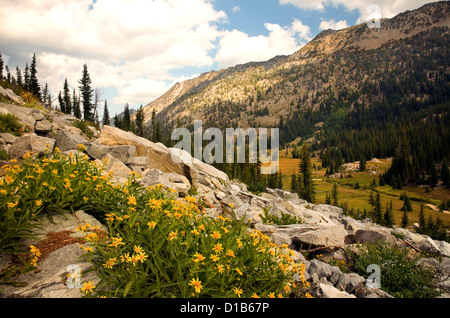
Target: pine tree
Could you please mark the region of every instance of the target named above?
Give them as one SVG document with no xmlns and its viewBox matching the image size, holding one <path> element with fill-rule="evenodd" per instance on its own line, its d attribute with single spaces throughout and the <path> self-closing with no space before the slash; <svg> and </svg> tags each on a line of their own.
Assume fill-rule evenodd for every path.
<svg viewBox="0 0 450 318">
<path fill-rule="evenodd" d="M 136 124 L 136 131 L 138 136 L 144 137 L 144 113 L 142 105 L 141 105 L 136 114 L 136 120 L 135 118 Z"/>
<path fill-rule="evenodd" d="M 380 197 L 380 193 L 378 190 L 377 192 L 375 204 L 374 215 L 374 219 L 375 223 L 379 223 L 379 225 L 382 221 L 382 210 Z"/>
<path fill-rule="evenodd" d="M 366 169 L 366 160 L 364 156 L 362 156 L 360 162 L 360 169 L 358 170 L 362 171 L 365 171 Z"/>
<path fill-rule="evenodd" d="M 277 186 L 278 189 L 283 189 L 282 178 L 281 170 L 278 175 Z"/>
<path fill-rule="evenodd" d="M 124 108 L 124 115 L 122 121 L 122 129 L 126 131 L 130 131 L 131 127 L 131 117 L 130 112 L 129 105 L 127 102 Z"/>
<path fill-rule="evenodd" d="M 338 206 L 338 189 L 336 181 L 333 185 L 333 187 L 331 193 L 331 204 L 334 206 Z"/>
<path fill-rule="evenodd" d="M 419 228 L 421 231 L 425 231 L 426 229 L 426 222 L 424 212 L 424 204 L 422 203 L 420 207 L 419 218 Z"/>
<path fill-rule="evenodd" d="M 292 174 L 291 179 L 291 189 L 292 193 L 296 193 L 297 191 L 297 176 L 294 172 L 294 174 Z"/>
<path fill-rule="evenodd" d="M 23 81 L 21 71 L 17 65 L 16 67 L 16 83 L 20 86 L 22 87 L 23 85 Z"/>
<path fill-rule="evenodd" d="M 79 81 L 80 86 L 79 87 L 81 93 L 83 110 L 83 116 L 85 120 L 93 122 L 94 118 L 92 110 L 93 107 L 92 100 L 94 90 L 91 87 L 92 82 L 89 75 L 87 66 L 85 63 L 83 66 L 83 70 L 82 77 Z"/>
<path fill-rule="evenodd" d="M 49 98 L 48 96 L 49 92 L 48 85 L 47 82 L 44 86 L 44 87 L 41 94 L 42 97 L 42 101 L 44 105 L 48 107 L 48 102 Z"/>
<path fill-rule="evenodd" d="M 37 74 L 36 63 L 36 56 L 37 55 L 33 54 L 32 62 L 30 68 L 30 85 L 29 89 L 32 94 L 33 94 L 39 99 L 41 98 L 40 93 L 40 88 L 36 74 Z"/>
<path fill-rule="evenodd" d="M 77 97 L 75 89 L 73 91 L 73 96 L 72 100 L 73 102 L 72 106 L 73 110 L 73 114 L 76 118 L 81 119 L 82 115 L 80 105 L 80 98 L 79 96 Z"/>
<path fill-rule="evenodd" d="M 300 156 L 299 171 L 302 176 L 303 188 L 301 192 L 301 198 L 311 203 L 315 203 L 315 188 L 314 183 L 312 179 L 311 163 L 311 159 L 308 147 L 305 143 L 300 152 Z"/>
<path fill-rule="evenodd" d="M 441 170 L 441 173 L 440 176 L 444 187 L 450 187 L 450 173 L 448 163 L 446 159 L 447 158 L 444 158 Z"/>
<path fill-rule="evenodd" d="M 403 193 L 402 198 L 403 196 L 404 204 L 401 210 L 404 211 L 408 212 L 412 212 L 413 211 L 410 198 L 408 196 L 406 193 Z"/>
<path fill-rule="evenodd" d="M 162 140 L 161 124 L 159 118 L 156 122 L 156 127 L 154 129 L 153 134 L 153 138 L 155 143 L 161 142 Z"/>
<path fill-rule="evenodd" d="M 1 52 L 0 53 L 0 80 L 3 80 L 3 73 L 4 63 L 3 58 Z"/>
<path fill-rule="evenodd" d="M 403 214 L 401 222 L 401 226 L 404 228 L 406 228 L 409 224 L 409 220 L 408 216 L 407 211 L 404 211 Z"/>
<path fill-rule="evenodd" d="M 107 102 L 107 100 L 105 100 L 103 115 L 103 117 L 102 124 L 105 125 L 110 125 L 110 118 Z"/>
<path fill-rule="evenodd" d="M 63 98 L 62 97 L 61 92 L 60 90 L 58 97 L 59 107 L 61 112 L 64 113 L 65 113 L 65 103 Z"/>
<path fill-rule="evenodd" d="M 66 78 L 64 83 L 63 92 L 63 96 L 65 108 L 64 111 L 67 114 L 71 114 L 72 112 L 72 103 L 70 95 L 69 87 L 68 85 L 67 78 Z"/>
<path fill-rule="evenodd" d="M 394 225 L 394 221 L 391 206 L 392 208 L 392 200 L 389 206 L 389 204 L 386 204 L 386 208 L 384 216 L 384 225 L 387 227 L 391 227 Z"/>
<path fill-rule="evenodd" d="M 30 71 L 29 66 L 27 61 L 25 68 L 24 81 L 24 89 L 30 91 L 31 84 L 30 81 Z"/>
<path fill-rule="evenodd" d="M 8 65 L 5 66 L 6 75 L 6 79 L 8 83 L 11 83 L 11 76 L 10 71 Z"/>
</svg>

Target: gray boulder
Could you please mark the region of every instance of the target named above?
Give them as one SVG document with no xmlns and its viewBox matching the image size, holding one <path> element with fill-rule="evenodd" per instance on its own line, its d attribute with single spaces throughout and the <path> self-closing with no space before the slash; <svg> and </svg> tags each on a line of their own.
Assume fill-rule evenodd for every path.
<svg viewBox="0 0 450 318">
<path fill-rule="evenodd" d="M 66 151 L 76 149 L 80 143 L 86 147 L 90 146 L 90 144 L 85 138 L 78 134 L 73 134 L 63 130 L 59 132 L 58 132 L 56 136 L 55 147 L 57 147 L 62 151 Z"/>
<path fill-rule="evenodd" d="M 25 153 L 32 152 L 35 154 L 42 154 L 47 149 L 51 151 L 55 143 L 54 139 L 43 137 L 38 136 L 33 133 L 17 138 L 14 142 L 9 149 L 9 158 L 14 159 L 21 158 Z"/>
<path fill-rule="evenodd" d="M 41 121 L 36 121 L 34 129 L 36 133 L 40 134 L 44 134 L 48 133 L 52 131 L 52 124 L 47 120 L 39 120 Z"/>
</svg>

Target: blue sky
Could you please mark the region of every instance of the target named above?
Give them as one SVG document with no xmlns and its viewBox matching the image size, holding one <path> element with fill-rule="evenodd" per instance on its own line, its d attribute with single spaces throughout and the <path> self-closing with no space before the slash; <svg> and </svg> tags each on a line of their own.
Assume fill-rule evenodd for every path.
<svg viewBox="0 0 450 318">
<path fill-rule="evenodd" d="M 41 84 L 48 83 L 54 98 L 62 88 L 66 76 L 72 89 L 77 87 L 84 62 L 88 65 L 94 87 L 103 91 L 102 98 L 107 100 L 111 114 L 120 113 L 127 102 L 132 109 L 147 104 L 161 95 L 177 82 L 194 77 L 202 73 L 252 61 L 265 61 L 277 55 L 286 55 L 294 53 L 324 29 L 338 29 L 364 22 L 369 14 L 367 10 L 369 4 L 375 3 L 379 6 L 381 16 L 388 18 L 406 10 L 416 9 L 430 0 L 363 0 L 359 1 L 341 0 L 127 0 L 17 0 L 0 0 L 0 50 L 10 69 L 14 71 L 17 65 L 24 70 L 26 61 L 31 62 L 32 53 L 37 54 L 38 78 Z"/>
</svg>

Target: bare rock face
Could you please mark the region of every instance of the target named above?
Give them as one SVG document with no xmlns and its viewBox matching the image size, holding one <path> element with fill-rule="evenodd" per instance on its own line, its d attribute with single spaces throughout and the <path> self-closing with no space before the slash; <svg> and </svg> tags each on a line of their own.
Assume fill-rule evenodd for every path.
<svg viewBox="0 0 450 318">
<path fill-rule="evenodd" d="M 156 169 L 166 173 L 174 173 L 185 176 L 192 184 L 200 183 L 204 178 L 205 175 L 224 180 L 228 180 L 227 175 L 221 171 L 207 164 L 193 158 L 189 155 L 188 160 L 182 160 L 186 158 L 186 152 L 181 160 L 173 160 L 176 156 L 176 150 L 166 147 L 160 143 L 154 143 L 146 139 L 114 127 L 104 126 L 96 142 L 101 145 L 108 146 L 133 146 L 136 148 L 135 157 L 145 157 L 149 158 L 149 168 Z"/>
<path fill-rule="evenodd" d="M 27 135 L 15 139 L 15 140 L 9 149 L 9 158 L 14 159 L 21 158 L 25 153 L 32 152 L 37 154 L 41 154 L 46 150 L 52 150 L 56 140 L 50 138 L 37 136 L 36 134 L 32 133 Z"/>
<path fill-rule="evenodd" d="M 81 234 L 77 230 L 77 226 L 89 224 L 92 227 L 98 226 L 102 231 L 107 231 L 106 227 L 91 216 L 82 211 L 78 211 L 73 214 L 69 213 L 54 216 L 52 223 L 48 218 L 43 217 L 38 228 L 35 229 L 36 238 L 24 240 L 24 246 L 33 245 L 41 249 L 42 254 L 41 259 L 37 264 L 37 270 L 19 276 L 16 281 L 24 286 L 16 287 L 12 285 L 2 285 L 2 296 L 9 298 L 15 297 L 24 298 L 81 298 L 80 288 L 83 282 L 91 281 L 98 282 L 99 280 L 94 272 L 90 272 L 84 275 L 80 274 L 91 267 L 90 263 L 83 260 L 84 250 L 79 247 L 81 242 L 77 239 Z M 3 255 L 0 259 L 0 268 L 5 268 L 11 265 L 12 259 Z"/>
</svg>

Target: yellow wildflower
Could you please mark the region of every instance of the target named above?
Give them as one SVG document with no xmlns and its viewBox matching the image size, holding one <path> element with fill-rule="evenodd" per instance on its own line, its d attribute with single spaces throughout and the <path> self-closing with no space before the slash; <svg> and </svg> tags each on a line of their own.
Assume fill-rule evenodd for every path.
<svg viewBox="0 0 450 318">
<path fill-rule="evenodd" d="M 251 298 L 261 298 L 255 293 L 254 292 L 251 296 Z"/>
<path fill-rule="evenodd" d="M 169 233 L 168 237 L 169 241 L 170 241 L 177 238 L 178 234 L 178 233 L 173 231 Z"/>
<path fill-rule="evenodd" d="M 225 270 L 223 265 L 219 264 L 218 263 L 217 268 L 220 274 L 222 274 L 224 271 Z"/>
<path fill-rule="evenodd" d="M 235 258 L 234 252 L 232 250 L 228 249 L 226 254 L 231 257 Z"/>
<path fill-rule="evenodd" d="M 221 243 L 216 243 L 218 244 L 214 245 L 213 250 L 218 254 L 220 254 L 223 250 L 223 248 Z"/>
<path fill-rule="evenodd" d="M 217 262 L 221 259 L 220 258 L 218 255 L 210 254 L 210 258 L 214 261 L 212 262 Z"/>
<path fill-rule="evenodd" d="M 217 231 L 213 231 L 212 237 L 215 239 L 219 239 L 221 238 L 221 234 Z"/>
<path fill-rule="evenodd" d="M 200 293 L 203 287 L 202 288 L 201 282 L 198 278 L 194 279 L 194 278 L 190 281 L 189 285 L 194 287 L 196 293 Z"/>
<path fill-rule="evenodd" d="M 137 203 L 136 204 L 136 200 L 135 196 L 129 196 L 128 199 L 128 204 L 131 205 L 136 205 Z"/>
<path fill-rule="evenodd" d="M 116 247 L 120 245 L 124 245 L 125 243 L 122 242 L 123 239 L 119 237 L 117 238 L 112 237 L 114 238 L 112 238 L 113 242 L 112 243 L 107 246 L 109 246 Z"/>
<path fill-rule="evenodd" d="M 86 296 L 90 291 L 92 293 L 94 288 L 96 288 L 96 286 L 94 286 L 92 281 L 87 282 L 89 283 L 83 283 L 83 287 L 81 289 L 82 292 L 85 292 Z"/>
<path fill-rule="evenodd" d="M 200 262 L 204 260 L 205 258 L 201 253 L 200 255 L 197 251 L 194 255 L 195 258 L 192 260 L 197 263 L 198 262 Z"/>
<path fill-rule="evenodd" d="M 240 297 L 243 292 L 243 291 L 242 289 L 238 289 L 236 286 L 233 290 L 236 295 L 240 298 Z"/>
<path fill-rule="evenodd" d="M 157 223 L 153 221 L 148 222 L 147 224 L 149 228 L 150 229 L 154 229 L 155 228 Z"/>
<path fill-rule="evenodd" d="M 113 259 L 109 259 L 105 264 L 102 265 L 106 268 L 107 268 L 111 269 L 115 264 L 116 266 L 117 260 L 116 258 L 111 258 Z"/>
<path fill-rule="evenodd" d="M 17 200 L 16 202 L 8 202 L 7 204 L 8 208 L 13 208 L 18 205 L 18 204 Z"/>
</svg>

